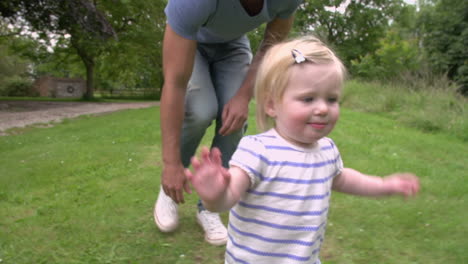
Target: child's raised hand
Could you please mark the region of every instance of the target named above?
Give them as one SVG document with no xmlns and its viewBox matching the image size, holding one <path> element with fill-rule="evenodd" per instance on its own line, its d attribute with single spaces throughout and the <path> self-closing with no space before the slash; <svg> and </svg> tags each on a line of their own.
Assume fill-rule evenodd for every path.
<svg viewBox="0 0 468 264">
<path fill-rule="evenodd" d="M 420 186 L 418 177 L 413 174 L 409 173 L 398 173 L 387 176 L 383 179 L 386 186 L 390 194 L 399 194 L 408 197 L 415 196 L 419 191 Z"/>
<path fill-rule="evenodd" d="M 218 148 L 213 148 L 210 153 L 207 147 L 203 147 L 201 151 L 201 161 L 196 157 L 192 157 L 191 164 L 194 172 L 192 173 L 189 169 L 185 169 L 185 173 L 189 181 L 190 181 L 202 200 L 209 202 L 219 200 L 226 190 L 230 180 L 230 175 L 227 169 L 222 166 L 221 153 Z"/>
</svg>

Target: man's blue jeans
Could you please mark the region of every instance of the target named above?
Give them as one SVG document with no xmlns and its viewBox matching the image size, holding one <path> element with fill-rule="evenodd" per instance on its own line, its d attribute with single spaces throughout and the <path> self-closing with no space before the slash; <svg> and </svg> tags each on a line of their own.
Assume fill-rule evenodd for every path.
<svg viewBox="0 0 468 264">
<path fill-rule="evenodd" d="M 215 129 L 214 136 L 210 146 L 219 148 L 222 154 L 223 167 L 228 167 L 228 163 L 238 144 L 245 131 L 242 129 L 226 136 L 219 135 L 218 132 L 222 125 L 222 119 L 221 117 L 224 106 L 237 92 L 245 78 L 252 59 L 252 55 L 249 42 L 247 37 L 242 37 L 236 40 L 225 43 L 208 44 L 202 43 L 198 43 L 192 75 L 189 81 L 185 101 L 185 116 L 182 129 L 181 138 L 181 157 L 183 165 L 187 168 L 190 164 L 190 159 L 195 153 L 208 127 L 215 121 Z"/>
</svg>

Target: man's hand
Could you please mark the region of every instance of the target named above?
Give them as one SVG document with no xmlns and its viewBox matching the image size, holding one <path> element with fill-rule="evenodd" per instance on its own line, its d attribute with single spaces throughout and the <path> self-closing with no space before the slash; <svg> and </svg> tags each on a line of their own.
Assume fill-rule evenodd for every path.
<svg viewBox="0 0 468 264">
<path fill-rule="evenodd" d="M 169 165 L 164 167 L 162 174 L 162 185 L 164 192 L 174 200 L 177 204 L 184 203 L 184 194 L 183 196 L 184 189 L 187 193 L 191 193 L 188 181 L 186 179 L 184 172 L 184 168 L 182 164 L 176 165 Z"/>
<path fill-rule="evenodd" d="M 224 107 L 222 115 L 222 122 L 223 124 L 219 131 L 219 134 L 225 136 L 237 131 L 242 128 L 246 121 L 248 116 L 248 111 L 249 100 L 241 96 L 235 95 Z"/>
</svg>

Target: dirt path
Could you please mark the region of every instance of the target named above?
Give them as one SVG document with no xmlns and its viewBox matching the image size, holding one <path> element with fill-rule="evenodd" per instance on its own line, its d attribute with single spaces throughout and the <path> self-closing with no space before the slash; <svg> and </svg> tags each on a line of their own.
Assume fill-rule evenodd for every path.
<svg viewBox="0 0 468 264">
<path fill-rule="evenodd" d="M 58 122 L 66 118 L 72 118 L 84 115 L 100 114 L 112 112 L 120 110 L 129 109 L 145 108 L 159 105 L 159 102 L 146 102 L 124 103 L 94 103 L 72 102 L 58 102 L 36 101 L 0 101 L 0 136 L 6 135 L 5 130 L 17 127 L 23 127 L 34 124 Z"/>
</svg>

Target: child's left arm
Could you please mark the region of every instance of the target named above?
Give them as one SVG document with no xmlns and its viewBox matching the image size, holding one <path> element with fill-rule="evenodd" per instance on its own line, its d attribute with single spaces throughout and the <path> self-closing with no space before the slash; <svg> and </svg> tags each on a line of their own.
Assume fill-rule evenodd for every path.
<svg viewBox="0 0 468 264">
<path fill-rule="evenodd" d="M 417 194 L 420 188 L 418 179 L 414 174 L 408 173 L 396 173 L 385 177 L 369 176 L 350 168 L 344 168 L 341 173 L 334 178 L 332 188 L 334 190 L 350 194 L 365 196 L 378 197 L 392 195 L 401 195 L 407 197 L 413 196 Z"/>
</svg>

